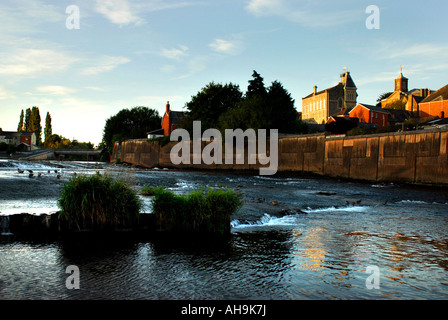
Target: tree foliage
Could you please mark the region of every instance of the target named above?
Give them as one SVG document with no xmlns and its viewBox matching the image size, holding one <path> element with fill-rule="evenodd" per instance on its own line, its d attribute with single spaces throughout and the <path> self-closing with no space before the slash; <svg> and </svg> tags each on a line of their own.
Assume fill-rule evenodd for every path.
<svg viewBox="0 0 448 320">
<path fill-rule="evenodd" d="M 17 131 L 20 132 L 25 131 L 23 130 L 24 128 L 24 113 L 23 108 L 21 111 L 18 127 Z"/>
<path fill-rule="evenodd" d="M 123 109 L 116 114 L 107 119 L 103 131 L 103 137 L 102 146 L 109 155 L 112 153 L 113 145 L 116 141 L 123 141 L 127 139 L 143 139 L 147 137 L 147 133 L 153 130 L 161 128 L 161 118 L 156 110 L 141 106 L 130 109 Z"/>
<path fill-rule="evenodd" d="M 46 142 L 48 138 L 52 135 L 52 130 L 51 117 L 49 112 L 48 111 L 46 117 L 45 121 L 44 136 L 45 142 Z"/>
<path fill-rule="evenodd" d="M 201 127 L 203 131 L 209 128 L 218 128 L 219 117 L 227 111 L 237 108 L 239 103 L 241 100 L 243 95 L 240 90 L 239 86 L 231 83 L 227 84 L 220 84 L 212 82 L 203 88 L 186 104 L 187 114 L 182 124 L 182 127 L 188 130 L 192 130 L 192 121 L 201 121 Z"/>
<path fill-rule="evenodd" d="M 27 108 L 25 112 L 25 117 L 24 114 L 23 109 L 22 109 L 18 126 L 18 131 L 30 132 L 34 132 L 36 136 L 36 144 L 41 146 L 42 142 L 42 130 L 40 112 L 38 107 L 34 106 L 31 108 Z"/>
<path fill-rule="evenodd" d="M 272 82 L 270 86 L 266 88 L 264 81 L 260 74 L 253 70 L 252 79 L 248 81 L 249 84 L 245 95 L 243 95 L 238 86 L 231 83 L 226 85 L 211 83 L 205 87 L 186 104 L 188 111 L 187 119 L 181 126 L 190 131 L 192 121 L 201 121 L 201 128 L 204 130 L 208 128 L 229 129 L 277 129 L 282 133 L 289 133 L 306 132 L 307 126 L 299 120 L 298 113 L 294 106 L 294 101 L 289 93 L 279 81 Z"/>
</svg>

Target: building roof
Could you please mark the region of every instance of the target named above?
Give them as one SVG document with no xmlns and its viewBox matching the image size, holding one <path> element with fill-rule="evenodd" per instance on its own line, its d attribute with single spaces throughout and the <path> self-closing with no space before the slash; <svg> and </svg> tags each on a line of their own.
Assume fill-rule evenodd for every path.
<svg viewBox="0 0 448 320">
<path fill-rule="evenodd" d="M 186 114 L 185 112 L 177 111 L 170 111 L 170 116 L 172 123 L 176 123 L 182 119 Z"/>
<path fill-rule="evenodd" d="M 0 136 L 9 137 L 16 137 L 27 136 L 31 136 L 35 133 L 33 132 L 26 132 L 8 131 L 0 131 Z"/>
<path fill-rule="evenodd" d="M 146 134 L 164 134 L 164 130 L 163 128 L 159 128 L 161 129 L 157 129 L 149 132 Z"/>
<path fill-rule="evenodd" d="M 301 99 L 305 99 L 313 96 L 316 95 L 316 96 L 326 92 L 327 91 L 331 90 L 337 87 L 342 85 L 343 84 L 339 83 L 338 84 L 332 87 L 319 91 L 314 94 L 314 92 L 310 94 L 303 98 Z"/>
<path fill-rule="evenodd" d="M 412 113 L 411 112 L 407 110 L 391 109 L 383 109 L 385 110 L 392 116 L 389 121 L 402 122 L 412 117 Z"/>
<path fill-rule="evenodd" d="M 441 100 L 448 100 L 448 85 L 446 85 L 428 96 L 423 100 L 422 99 L 421 103 L 432 102 L 430 101 Z"/>
<path fill-rule="evenodd" d="M 356 107 L 360 105 L 361 106 L 373 111 L 384 113 L 388 113 L 388 111 L 387 110 L 380 107 L 375 106 L 362 103 L 358 103 L 350 112 L 354 110 Z"/>
<path fill-rule="evenodd" d="M 340 76 L 346 78 L 345 84 L 345 88 L 356 88 L 356 84 L 355 86 L 353 79 L 351 77 L 349 72 L 347 72 Z"/>
</svg>

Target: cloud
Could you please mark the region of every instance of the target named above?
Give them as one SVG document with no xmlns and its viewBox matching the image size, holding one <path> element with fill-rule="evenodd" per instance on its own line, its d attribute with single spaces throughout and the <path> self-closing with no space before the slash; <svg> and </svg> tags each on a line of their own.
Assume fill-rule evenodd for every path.
<svg viewBox="0 0 448 320">
<path fill-rule="evenodd" d="M 96 11 L 102 14 L 113 23 L 121 26 L 131 24 L 138 25 L 142 23 L 143 19 L 134 14 L 129 2 L 125 0 L 96 0 L 96 5 L 95 7 Z"/>
<path fill-rule="evenodd" d="M 221 39 L 217 38 L 213 42 L 209 44 L 209 47 L 216 52 L 225 54 L 234 55 L 239 54 L 242 50 L 242 42 L 240 37 L 235 37 L 234 39 L 230 40 Z"/>
<path fill-rule="evenodd" d="M 76 89 L 63 86 L 55 85 L 50 85 L 46 86 L 40 86 L 36 88 L 36 91 L 41 94 L 52 95 L 68 95 L 73 93 L 77 91 Z"/>
<path fill-rule="evenodd" d="M 18 49 L 12 52 L 11 52 L 5 56 L 0 56 L 0 75 L 36 76 L 45 73 L 62 71 L 66 69 L 74 62 L 78 60 L 78 59 L 69 56 L 64 53 L 49 49 Z"/>
<path fill-rule="evenodd" d="M 340 2 L 331 3 L 320 0 L 311 1 L 307 0 L 292 1 L 290 0 L 278 0 L 274 1 L 268 0 L 250 0 L 246 6 L 246 10 L 250 13 L 258 17 L 269 16 L 279 16 L 293 22 L 298 23 L 306 27 L 313 28 L 325 28 L 340 25 L 359 20 L 365 19 L 365 14 L 364 10 L 358 9 L 354 9 L 346 2 L 343 7 Z"/>
<path fill-rule="evenodd" d="M 187 55 L 188 47 L 184 46 L 185 45 L 180 45 L 179 48 L 167 49 L 163 49 L 160 54 L 166 58 L 175 60 L 179 60 L 183 57 Z"/>
<path fill-rule="evenodd" d="M 7 91 L 1 86 L 0 87 L 0 100 L 4 100 L 13 99 L 16 97 L 14 95 Z"/>
<path fill-rule="evenodd" d="M 123 57 L 104 56 L 99 59 L 96 66 L 84 68 L 81 72 L 82 75 L 94 75 L 110 71 L 114 69 L 120 65 L 128 63 L 131 61 L 129 58 Z"/>
</svg>

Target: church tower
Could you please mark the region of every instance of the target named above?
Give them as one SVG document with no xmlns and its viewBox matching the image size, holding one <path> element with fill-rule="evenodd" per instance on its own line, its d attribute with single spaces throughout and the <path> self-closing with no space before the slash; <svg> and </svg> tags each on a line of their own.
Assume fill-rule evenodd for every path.
<svg viewBox="0 0 448 320">
<path fill-rule="evenodd" d="M 345 71 L 341 76 L 341 82 L 344 88 L 344 108 L 350 109 L 355 107 L 357 103 L 357 88 L 353 80 L 350 75 L 350 72 Z"/>
<path fill-rule="evenodd" d="M 404 77 L 401 70 L 399 77 L 395 79 L 395 89 L 394 91 L 408 92 L 408 78 Z"/>
</svg>

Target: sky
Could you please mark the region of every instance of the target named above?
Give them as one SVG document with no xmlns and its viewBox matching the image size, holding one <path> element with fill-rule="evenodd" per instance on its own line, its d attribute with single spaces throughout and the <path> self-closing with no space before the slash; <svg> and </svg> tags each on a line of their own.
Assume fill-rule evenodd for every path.
<svg viewBox="0 0 448 320">
<path fill-rule="evenodd" d="M 43 128 L 47 111 L 51 114 L 53 133 L 83 142 L 100 143 L 106 120 L 125 108 L 143 106 L 156 109 L 162 117 L 168 100 L 172 110 L 183 111 L 186 103 L 210 82 L 238 84 L 244 94 L 255 69 L 262 77 L 266 86 L 278 80 L 294 99 L 297 112 L 302 110 L 302 98 L 313 92 L 314 84 L 321 90 L 337 84 L 344 70 L 349 71 L 358 89 L 358 103 L 375 104 L 379 95 L 394 90 L 394 80 L 401 72 L 409 79 L 409 89 L 420 88 L 438 89 L 448 84 L 448 43 L 446 39 L 448 2 L 439 0 L 414 1 L 350 0 L 145 0 L 0 0 L 0 127 L 5 131 L 16 131 L 21 110 L 35 106 L 39 107 Z M 377 10 L 367 10 L 372 4 Z"/>
</svg>

